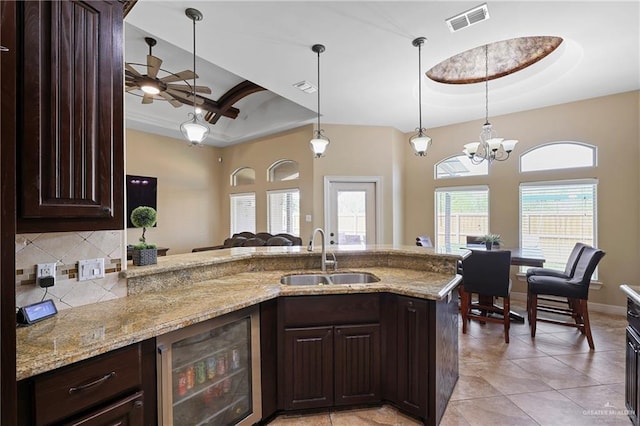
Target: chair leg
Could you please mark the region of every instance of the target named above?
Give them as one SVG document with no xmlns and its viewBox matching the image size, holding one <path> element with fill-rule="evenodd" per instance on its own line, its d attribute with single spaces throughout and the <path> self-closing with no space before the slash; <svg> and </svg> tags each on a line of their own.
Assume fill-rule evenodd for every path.
<svg viewBox="0 0 640 426">
<path fill-rule="evenodd" d="M 503 306 L 504 331 L 505 335 L 505 343 L 509 344 L 509 340 L 510 318 L 510 296 L 506 296 L 508 297 L 504 297 Z"/>
<path fill-rule="evenodd" d="M 589 317 L 588 313 L 587 300 L 580 300 L 575 302 L 580 305 L 580 311 L 583 321 L 584 329 L 590 349 L 594 350 L 595 348 L 591 331 Z"/>
<path fill-rule="evenodd" d="M 533 293 L 530 293 L 529 319 L 531 330 L 531 337 L 534 338 L 536 333 L 537 311 L 537 294 Z"/>
<path fill-rule="evenodd" d="M 468 315 L 470 306 L 470 293 L 468 293 L 462 289 L 460 290 L 461 298 L 461 304 L 462 326 L 462 330 L 463 334 L 466 334 L 467 330 L 468 319 Z"/>
</svg>

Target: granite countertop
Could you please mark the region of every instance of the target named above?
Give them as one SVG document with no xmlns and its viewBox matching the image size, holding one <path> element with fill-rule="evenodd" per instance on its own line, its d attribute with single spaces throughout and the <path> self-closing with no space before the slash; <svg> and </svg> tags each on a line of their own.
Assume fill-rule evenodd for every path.
<svg viewBox="0 0 640 426">
<path fill-rule="evenodd" d="M 123 298 L 62 310 L 54 317 L 28 327 L 17 328 L 17 380 L 23 379 L 122 347 L 154 337 L 281 296 L 389 292 L 426 299 L 441 300 L 457 286 L 461 278 L 454 273 L 385 266 L 383 261 L 380 266 L 338 268 L 340 272 L 349 271 L 367 271 L 381 278 L 379 282 L 366 284 L 297 286 L 280 285 L 280 276 L 297 272 L 319 272 L 318 269 L 297 269 L 296 256 L 306 257 L 320 254 L 289 247 L 241 250 L 234 249 L 170 256 L 159 258 L 158 264 L 145 267 L 132 267 L 121 274 L 125 277 L 158 278 L 166 274 L 177 274 L 181 277 L 191 268 L 201 269 L 205 265 L 217 265 L 216 270 L 225 262 L 234 264 L 259 257 L 266 257 L 271 265 L 279 258 L 284 268 L 271 270 L 253 270 L 243 263 L 246 272 L 231 271 L 228 275 L 190 282 L 186 285 L 178 285 L 154 291 L 139 292 Z M 339 261 L 357 258 L 358 254 L 370 256 L 409 255 L 412 261 L 434 260 L 434 253 L 419 249 L 376 246 L 365 250 L 337 251 Z M 445 254 L 445 259 L 450 262 L 461 258 L 455 254 Z M 292 259 L 293 263 L 288 268 L 284 259 Z"/>
</svg>

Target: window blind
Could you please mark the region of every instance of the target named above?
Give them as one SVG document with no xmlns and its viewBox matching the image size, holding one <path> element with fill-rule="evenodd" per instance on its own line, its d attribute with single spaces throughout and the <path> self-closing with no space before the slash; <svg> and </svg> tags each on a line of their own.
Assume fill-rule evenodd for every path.
<svg viewBox="0 0 640 426">
<path fill-rule="evenodd" d="M 300 232 L 299 195 L 299 189 L 288 189 L 290 190 L 270 191 L 267 192 L 268 207 L 268 230 L 271 234 L 288 233 L 299 237 Z"/>
<path fill-rule="evenodd" d="M 441 188 L 435 190 L 435 220 L 436 246 L 440 246 L 452 244 L 466 244 L 466 236 L 471 235 L 482 235 L 489 232 L 489 191 L 487 187 L 468 187 L 464 188 Z"/>
<path fill-rule="evenodd" d="M 570 253 L 576 242 L 582 242 L 596 247 L 596 225 L 597 181 L 592 180 L 565 182 L 529 183 L 520 185 L 520 239 L 522 247 L 538 247 L 542 250 L 546 260 L 545 267 L 563 270 Z"/>
<path fill-rule="evenodd" d="M 243 194 L 230 194 L 230 235 L 246 231 L 252 232 L 256 233 L 255 193 L 247 193 Z"/>
</svg>

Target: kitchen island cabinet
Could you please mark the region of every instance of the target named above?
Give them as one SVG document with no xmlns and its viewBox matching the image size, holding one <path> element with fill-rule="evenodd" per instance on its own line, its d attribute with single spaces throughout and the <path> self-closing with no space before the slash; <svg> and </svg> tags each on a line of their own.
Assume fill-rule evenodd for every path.
<svg viewBox="0 0 640 426">
<path fill-rule="evenodd" d="M 632 424 L 636 426 L 640 425 L 640 323 L 640 293 L 636 290 L 640 289 L 625 285 L 621 285 L 621 289 L 628 295 L 627 304 L 627 315 L 628 325 L 626 331 L 626 347 L 625 352 L 626 356 L 625 373 L 625 405 Z"/>
<path fill-rule="evenodd" d="M 319 327 L 332 331 L 332 362 L 346 365 L 355 358 L 364 368 L 354 377 L 349 369 L 341 372 L 333 366 L 333 404 L 343 397 L 345 404 L 379 404 L 387 401 L 430 424 L 437 424 L 439 414 L 448 401 L 457 376 L 457 318 L 457 306 L 454 291 L 461 279 L 455 272 L 459 254 L 442 254 L 400 246 L 372 246 L 364 249 L 335 252 L 343 271 L 367 271 L 381 280 L 373 283 L 314 286 L 281 285 L 280 278 L 293 272 L 316 272 L 320 265 L 319 253 L 310 253 L 296 247 L 264 247 L 228 249 L 163 257 L 158 259 L 158 264 L 142 267 L 131 266 L 120 274 L 127 279 L 129 296 L 61 311 L 58 315 L 17 331 L 17 376 L 21 383 L 115 350 L 150 340 L 177 330 L 253 306 L 260 305 L 262 392 L 263 421 L 282 411 L 280 392 L 285 388 L 280 378 L 282 338 L 285 330 Z M 426 310 L 419 311 L 416 327 L 427 326 L 418 336 L 427 340 L 427 365 L 422 367 L 428 384 L 426 398 L 419 396 L 421 413 L 412 412 L 398 403 L 398 337 L 400 330 L 400 297 L 426 303 Z M 330 303 L 280 303 L 284 300 L 315 301 L 325 297 Z M 349 378 L 368 378 L 364 386 L 352 386 Z M 149 407 L 147 387 L 143 386 L 144 396 L 145 424 Z M 336 378 L 345 384 L 336 396 Z M 155 362 L 149 376 L 155 387 Z M 101 400 L 96 410 L 108 407 L 108 402 Z M 89 412 L 68 414 L 74 419 Z M 33 410 L 34 400 L 29 400 L 27 410 Z M 456 347 L 455 363 L 449 356 L 453 351 Z M 362 397 L 369 402 L 350 402 Z M 345 336 L 344 342 L 335 335 Z"/>
</svg>

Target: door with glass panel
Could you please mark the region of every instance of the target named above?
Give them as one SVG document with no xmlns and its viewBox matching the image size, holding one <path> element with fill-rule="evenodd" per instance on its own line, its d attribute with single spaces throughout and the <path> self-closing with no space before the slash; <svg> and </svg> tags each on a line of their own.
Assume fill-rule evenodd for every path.
<svg viewBox="0 0 640 426">
<path fill-rule="evenodd" d="M 380 183 L 371 181 L 363 182 L 328 181 L 326 202 L 328 202 L 326 209 L 327 215 L 326 220 L 328 244 L 351 245 L 375 244 L 378 240 L 377 230 L 376 205 L 376 186 Z"/>
</svg>

